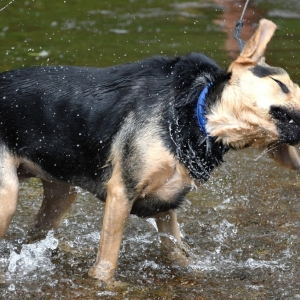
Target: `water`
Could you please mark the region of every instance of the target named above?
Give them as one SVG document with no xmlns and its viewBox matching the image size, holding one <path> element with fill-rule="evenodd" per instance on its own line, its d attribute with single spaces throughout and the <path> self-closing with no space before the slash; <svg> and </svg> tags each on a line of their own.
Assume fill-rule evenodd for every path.
<svg viewBox="0 0 300 300">
<path fill-rule="evenodd" d="M 226 161 L 213 175 L 210 181 L 197 191 L 188 195 L 186 203 L 179 211 L 179 220 L 183 239 L 188 247 L 191 260 L 189 268 L 181 268 L 171 264 L 161 254 L 157 231 L 151 220 L 145 220 L 132 216 L 127 225 L 121 249 L 117 279 L 126 282 L 128 286 L 106 291 L 86 274 L 94 262 L 98 245 L 104 206 L 99 200 L 79 189 L 80 196 L 66 216 L 61 227 L 39 242 L 22 245 L 22 238 L 33 223 L 33 217 L 41 203 L 41 186 L 37 178 L 22 184 L 18 209 L 5 240 L 0 242 L 0 299 L 7 299 L 300 299 L 299 231 L 300 227 L 300 178 L 298 173 L 282 169 L 261 153 L 249 150 L 226 154 Z M 100 1 L 90 0 L 55 2 L 41 0 L 16 2 L 1 12 L 0 25 L 0 54 L 2 58 L 1 71 L 24 66 L 61 64 L 95 66 L 104 66 L 131 61 L 157 54 L 174 56 L 194 51 L 202 51 L 211 56 L 224 68 L 237 53 L 237 44 L 232 38 L 232 29 L 241 12 L 243 1 L 144 1 Z M 286 68 L 296 82 L 300 82 L 299 67 L 299 27 L 300 4 L 295 0 L 286 5 L 286 1 L 258 1 L 251 1 L 247 10 L 243 38 L 247 38 L 252 31 L 252 23 L 263 17 L 272 18 L 280 27 L 266 54 L 268 63 Z"/>
<path fill-rule="evenodd" d="M 9 258 L 8 273 L 14 273 L 19 276 L 23 277 L 28 274 L 34 272 L 40 268 L 44 271 L 52 271 L 55 267 L 51 261 L 51 255 L 53 250 L 57 249 L 58 244 L 58 240 L 53 236 L 53 231 L 50 231 L 44 239 L 32 244 L 23 244 L 19 255 L 12 249 Z"/>
</svg>

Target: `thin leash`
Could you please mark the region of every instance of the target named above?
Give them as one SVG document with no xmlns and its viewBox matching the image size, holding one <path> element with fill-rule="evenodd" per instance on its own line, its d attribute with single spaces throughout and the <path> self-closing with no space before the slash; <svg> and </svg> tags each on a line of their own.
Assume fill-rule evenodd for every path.
<svg viewBox="0 0 300 300">
<path fill-rule="evenodd" d="M 237 22 L 236 25 L 234 34 L 234 38 L 237 40 L 240 52 L 242 52 L 242 51 L 244 47 L 244 42 L 243 40 L 239 38 L 240 33 L 243 26 L 243 18 L 248 4 L 250 0 L 246 0 L 246 2 L 240 18 Z"/>
<path fill-rule="evenodd" d="M 15 1 L 16 0 L 11 0 L 10 2 L 0 9 L 0 13 L 2 11 Z"/>
</svg>

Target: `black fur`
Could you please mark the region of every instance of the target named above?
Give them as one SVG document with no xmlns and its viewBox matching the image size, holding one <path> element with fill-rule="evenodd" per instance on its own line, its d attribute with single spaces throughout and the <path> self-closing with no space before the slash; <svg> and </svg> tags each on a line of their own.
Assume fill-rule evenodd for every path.
<svg viewBox="0 0 300 300">
<path fill-rule="evenodd" d="M 206 98 L 206 112 L 218 101 L 224 87 L 230 78 L 230 74 L 224 73 L 214 61 L 205 56 L 193 53 L 187 56 L 177 63 L 175 69 L 175 104 L 172 112 L 173 116 L 170 118 L 171 126 L 171 135 L 176 146 L 174 150 L 179 159 L 189 170 L 192 177 L 202 182 L 208 180 L 213 169 L 223 161 L 223 157 L 228 148 L 221 144 L 215 142 L 215 138 L 205 135 L 200 129 L 196 116 L 196 107 L 199 95 L 206 85 L 212 83 Z"/>
<path fill-rule="evenodd" d="M 279 68 L 273 67 L 266 65 L 265 66 L 259 65 L 255 65 L 251 70 L 254 75 L 260 78 L 262 78 L 270 76 L 283 74 L 283 70 Z"/>
<path fill-rule="evenodd" d="M 286 143 L 291 145 L 295 145 L 299 143 L 300 137 L 299 128 L 298 124 L 300 124 L 300 113 L 298 110 L 294 110 L 289 107 L 275 106 L 271 106 L 270 114 L 276 121 L 276 125 L 279 131 L 281 142 L 282 144 Z"/>
<path fill-rule="evenodd" d="M 282 82 L 274 78 L 272 78 L 279 86 L 281 89 L 283 93 L 288 94 L 290 93 L 290 91 L 286 85 Z"/>
<path fill-rule="evenodd" d="M 149 120 L 155 118 L 157 123 L 152 126 L 158 126 L 161 138 L 166 146 L 188 169 L 192 177 L 200 181 L 207 180 L 211 172 L 222 160 L 224 154 L 228 149 L 202 133 L 196 119 L 196 105 L 199 94 L 209 82 L 213 83 L 207 97 L 207 111 L 216 102 L 231 74 L 224 73 L 215 62 L 202 54 L 195 53 L 184 57 L 172 58 L 157 57 L 135 63 L 106 68 L 52 67 L 41 67 L 22 69 L 2 73 L 0 77 L 0 127 L 1 139 L 8 149 L 16 155 L 34 162 L 55 179 L 85 188 L 104 200 L 106 195 L 105 184 L 111 173 L 111 166 L 106 164 L 112 143 L 126 119 L 134 112 L 133 129 L 127 129 L 122 151 L 123 158 L 122 173 L 129 196 L 133 199 L 137 178 L 129 170 L 135 159 L 131 141 L 135 134 L 134 130 L 146 125 Z M 167 203 L 150 195 L 147 204 L 140 200 L 133 206 L 132 213 L 145 216 L 175 208 L 182 202 L 186 189 L 172 201 Z"/>
</svg>

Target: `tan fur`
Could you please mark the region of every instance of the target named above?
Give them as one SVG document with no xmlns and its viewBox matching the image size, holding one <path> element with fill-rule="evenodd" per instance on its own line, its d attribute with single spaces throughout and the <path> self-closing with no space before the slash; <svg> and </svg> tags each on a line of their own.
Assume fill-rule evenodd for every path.
<svg viewBox="0 0 300 300">
<path fill-rule="evenodd" d="M 174 171 L 171 177 L 166 180 L 164 185 L 161 185 L 155 192 L 160 198 L 165 200 L 166 201 L 171 201 L 175 191 L 179 190 L 180 193 L 180 189 L 183 189 L 188 186 L 193 186 L 194 182 L 189 175 L 188 171 L 183 165 L 178 162 L 176 162 L 175 166 Z M 159 181 L 159 177 L 158 176 L 157 181 Z"/>
<path fill-rule="evenodd" d="M 149 194 L 155 194 L 162 199 L 166 201 L 171 201 L 174 194 L 174 190 L 178 190 L 178 188 L 191 185 L 192 181 L 186 168 L 176 160 L 172 154 L 164 148 L 159 139 L 155 138 L 151 143 L 151 147 L 148 147 L 144 157 L 145 165 L 144 172 L 141 177 L 142 178 L 136 188 L 139 198 L 142 198 Z"/>
<path fill-rule="evenodd" d="M 260 60 L 264 53 L 267 45 L 272 37 L 274 33 L 277 28 L 276 24 L 266 19 L 261 19 L 259 25 L 254 34 L 252 35 L 239 56 L 235 61 L 234 64 L 242 64 L 256 62 Z M 229 67 L 229 71 L 232 71 L 233 64 Z"/>
<path fill-rule="evenodd" d="M 59 183 L 57 181 L 53 181 L 51 176 L 41 170 L 41 168 L 26 159 L 21 159 L 12 155 L 3 146 L 0 150 L 0 163 L 2 167 L 0 173 L 0 235 L 0 239 L 4 237 L 8 227 L 15 212 L 18 198 L 19 186 L 19 180 L 17 174 L 17 169 L 21 164 L 23 172 L 27 173 L 27 172 L 42 179 L 44 190 L 44 200 L 36 219 L 35 227 L 31 230 L 31 234 L 59 227 L 64 214 L 75 200 L 76 196 L 71 186 Z"/>
<path fill-rule="evenodd" d="M 117 137 L 112 150 L 112 154 L 109 160 L 113 168 L 113 173 L 107 185 L 107 196 L 99 249 L 96 261 L 89 273 L 90 276 L 101 279 L 102 281 L 109 282 L 112 278 L 117 267 L 118 257 L 123 231 L 133 203 L 138 200 L 152 194 L 159 196 L 162 200 L 171 201 L 176 193 L 188 185 L 192 185 L 192 180 L 189 175 L 188 170 L 180 164 L 170 152 L 163 146 L 161 141 L 157 136 L 155 126 L 147 128 L 143 128 L 138 137 L 133 143 L 135 146 L 133 151 L 139 151 L 139 156 L 144 166 L 142 169 L 144 173 L 135 175 L 140 179 L 136 187 L 136 197 L 132 202 L 128 202 L 121 177 L 121 167 L 120 169 L 121 157 L 119 143 L 122 143 L 122 136 Z M 160 213 L 156 216 L 156 220 L 159 232 L 164 235 L 161 238 L 164 249 L 168 251 L 174 247 L 174 241 L 165 235 L 171 235 L 178 243 L 179 249 L 181 244 L 180 232 L 178 227 L 176 213 L 172 210 L 166 212 Z M 176 259 L 184 255 L 176 253 Z M 132 125 L 129 116 L 128 127 Z"/>
<path fill-rule="evenodd" d="M 129 215 L 131 208 L 130 202 L 127 199 L 121 177 L 120 163 L 120 159 L 117 155 L 112 157 L 113 173 L 107 184 L 107 195 L 104 215 L 98 252 L 96 261 L 94 265 L 89 271 L 89 275 L 95 278 L 98 278 L 106 282 L 112 281 L 118 262 L 118 256 L 121 244 L 122 237 L 126 221 Z"/>
<path fill-rule="evenodd" d="M 12 218 L 16 210 L 18 197 L 19 185 L 19 181 L 17 175 L 15 171 L 17 163 L 16 159 L 8 153 L 3 145 L 0 149 L 0 166 L 1 164 L 0 172 L 0 240 L 4 237 Z"/>
<path fill-rule="evenodd" d="M 155 136 L 143 138 L 138 141 L 139 146 L 145 150 L 141 154 L 141 158 L 144 163 L 146 167 L 143 169 L 144 173 L 139 175 L 142 178 L 136 188 L 137 192 L 140 196 L 140 197 L 144 197 L 148 194 L 152 193 L 156 191 L 174 175 L 176 168 L 176 162 L 173 155 L 165 149 L 162 144 L 160 139 Z M 147 140 L 145 139 L 150 138 Z"/>
<path fill-rule="evenodd" d="M 138 172 L 135 174 L 136 170 L 130 170 L 138 183 L 135 190 L 136 192 L 136 197 L 134 201 L 144 197 L 150 194 L 154 194 L 166 201 L 171 201 L 174 194 L 183 187 L 193 185 L 193 181 L 189 175 L 188 170 L 181 164 L 177 161 L 172 153 L 166 149 L 159 137 L 158 126 L 156 126 L 157 119 L 155 118 L 149 120 L 149 124 L 138 131 L 136 138 L 132 141 L 133 147 L 133 152 L 137 152 L 140 161 L 134 164 L 142 164 L 144 168 L 137 168 Z M 121 156 L 119 150 L 123 141 L 123 136 L 118 136 L 111 151 L 112 155 L 109 161 L 114 160 L 113 155 Z M 127 122 L 128 129 L 137 127 L 132 122 L 132 116 L 129 116 Z"/>
<path fill-rule="evenodd" d="M 228 71 L 232 72 L 232 76 L 222 95 L 221 101 L 213 108 L 211 113 L 207 115 L 207 131 L 212 136 L 217 136 L 220 141 L 234 148 L 242 148 L 246 146 L 251 146 L 257 148 L 261 148 L 269 146 L 278 141 L 279 137 L 276 127 L 269 114 L 270 105 L 282 105 L 300 109 L 300 91 L 298 85 L 294 84 L 286 72 L 282 69 L 277 68 L 279 74 L 272 77 L 281 81 L 289 88 L 290 94 L 284 94 L 280 89 L 276 82 L 269 77 L 261 78 L 254 75 L 250 69 L 257 65 L 266 66 L 263 56 L 267 45 L 277 26 L 269 20 L 261 20 L 258 28 L 246 45 L 239 57 L 230 65 Z"/>
</svg>

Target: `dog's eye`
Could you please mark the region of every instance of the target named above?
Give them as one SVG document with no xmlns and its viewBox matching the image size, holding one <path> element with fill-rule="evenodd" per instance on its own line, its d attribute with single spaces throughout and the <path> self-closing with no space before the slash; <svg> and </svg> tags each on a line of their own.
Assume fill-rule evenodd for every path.
<svg viewBox="0 0 300 300">
<path fill-rule="evenodd" d="M 275 82 L 277 82 L 281 89 L 283 93 L 288 94 L 290 92 L 288 88 L 285 84 L 280 81 L 276 79 L 271 77 Z"/>
</svg>

